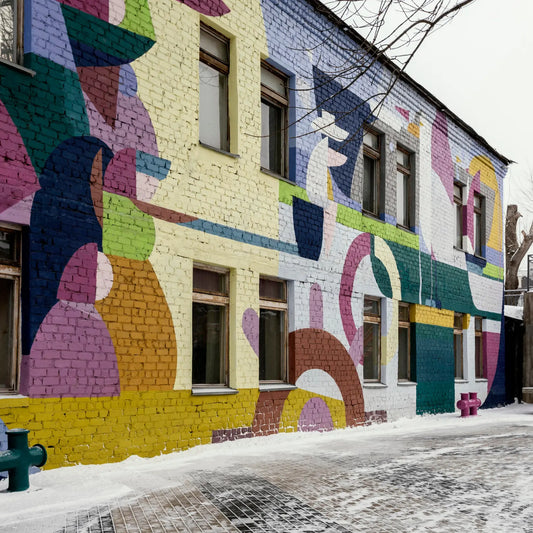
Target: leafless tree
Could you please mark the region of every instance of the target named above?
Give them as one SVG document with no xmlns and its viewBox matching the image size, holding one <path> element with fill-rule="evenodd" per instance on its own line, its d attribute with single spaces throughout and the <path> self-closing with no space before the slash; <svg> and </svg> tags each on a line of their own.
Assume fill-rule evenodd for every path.
<svg viewBox="0 0 533 533">
<path fill-rule="evenodd" d="M 13 0 L 0 0 L 0 57 L 14 62 L 14 4 Z"/>
<path fill-rule="evenodd" d="M 518 275 L 518 270 L 525 256 L 533 242 L 533 222 L 528 232 L 521 230 L 522 239 L 519 241 L 517 233 L 517 223 L 521 215 L 516 204 L 507 205 L 505 232 L 506 269 L 505 280 L 505 290 L 516 290 L 519 284 Z"/>
</svg>

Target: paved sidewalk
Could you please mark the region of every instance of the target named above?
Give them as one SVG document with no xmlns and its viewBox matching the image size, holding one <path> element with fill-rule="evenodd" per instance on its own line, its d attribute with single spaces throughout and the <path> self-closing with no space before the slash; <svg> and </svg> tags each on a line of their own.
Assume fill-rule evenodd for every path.
<svg viewBox="0 0 533 533">
<path fill-rule="evenodd" d="M 377 432 L 339 431 L 307 444 L 302 438 L 286 439 L 280 449 L 273 440 L 271 446 L 246 446 L 241 442 L 227 455 L 232 444 L 220 445 L 223 459 L 195 460 L 178 468 L 161 466 L 132 480 L 133 494 L 104 504 L 75 511 L 61 518 L 64 525 L 57 527 L 57 521 L 26 521 L 0 530 L 10 532 L 52 531 L 66 533 L 89 532 L 143 533 L 148 532 L 314 532 L 318 533 L 377 532 L 533 532 L 533 406 L 530 407 L 531 422 L 486 423 L 462 421 L 460 425 L 425 431 L 403 431 L 394 427 Z M 162 487 L 143 492 L 143 484 Z"/>
</svg>

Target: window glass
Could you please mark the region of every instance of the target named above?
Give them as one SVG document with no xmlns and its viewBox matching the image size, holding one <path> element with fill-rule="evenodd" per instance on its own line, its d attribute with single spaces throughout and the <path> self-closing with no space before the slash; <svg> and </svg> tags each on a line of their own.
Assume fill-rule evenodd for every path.
<svg viewBox="0 0 533 533">
<path fill-rule="evenodd" d="M 380 138 L 378 134 L 365 129 L 363 141 L 363 210 L 368 212 L 376 216 L 379 214 L 379 181 L 380 171 L 379 167 L 380 159 Z"/>
<path fill-rule="evenodd" d="M 266 299 L 282 301 L 286 301 L 286 297 L 285 293 L 286 285 L 284 281 L 279 281 L 268 278 L 260 278 L 260 299 Z"/>
<path fill-rule="evenodd" d="M 287 87 L 286 78 L 279 74 L 275 73 L 270 69 L 263 66 L 261 69 L 261 84 L 270 89 L 283 98 L 287 98 Z"/>
<path fill-rule="evenodd" d="M 213 29 L 202 26 L 200 33 L 200 50 L 206 52 L 215 58 L 224 63 L 228 64 L 229 60 L 228 41 L 226 38 L 218 34 Z"/>
<path fill-rule="evenodd" d="M 376 134 L 367 130 L 364 133 L 363 141 L 364 145 L 365 145 L 375 150 L 379 150 L 379 136 Z"/>
<path fill-rule="evenodd" d="M 411 184 L 411 172 L 410 168 L 411 164 L 411 155 L 403 150 L 398 148 L 397 152 L 397 224 L 404 227 L 409 228 L 411 227 L 411 218 L 412 206 L 414 202 L 412 197 L 413 191 Z"/>
<path fill-rule="evenodd" d="M 380 345 L 381 316 L 380 301 L 374 298 L 366 297 L 364 300 L 364 351 L 363 375 L 365 381 L 379 381 L 381 368 Z"/>
<path fill-rule="evenodd" d="M 485 378 L 484 359 L 483 348 L 482 325 L 482 318 L 476 316 L 475 321 L 475 356 L 476 378 L 480 379 Z"/>
<path fill-rule="evenodd" d="M 18 232 L 13 231 L 5 229 L 0 229 L 0 262 L 5 263 L 14 263 L 18 262 Z"/>
<path fill-rule="evenodd" d="M 455 247 L 462 249 L 463 247 L 463 206 L 462 202 L 463 194 L 463 190 L 460 185 L 454 184 L 454 195 L 455 217 Z"/>
<path fill-rule="evenodd" d="M 17 60 L 16 53 L 16 31 L 17 27 L 16 12 L 16 4 L 15 0 L 0 0 L 0 57 L 9 61 L 14 62 Z"/>
<path fill-rule="evenodd" d="M 219 293 L 223 295 L 227 295 L 227 275 L 216 271 L 200 269 L 201 268 L 193 268 L 193 287 L 195 291 L 198 291 L 212 293 Z"/>
<path fill-rule="evenodd" d="M 454 320 L 454 348 L 455 370 L 455 379 L 463 379 L 464 376 L 463 363 L 463 316 L 461 313 L 455 313 Z"/>
<path fill-rule="evenodd" d="M 410 342 L 410 329 L 409 304 L 399 302 L 398 306 L 399 310 L 398 328 L 398 379 L 401 381 L 411 380 Z"/>
<path fill-rule="evenodd" d="M 474 198 L 474 251 L 475 255 L 482 256 L 483 252 L 484 240 L 483 230 L 484 231 L 483 217 L 483 213 L 484 203 L 482 197 L 475 193 Z"/>
</svg>

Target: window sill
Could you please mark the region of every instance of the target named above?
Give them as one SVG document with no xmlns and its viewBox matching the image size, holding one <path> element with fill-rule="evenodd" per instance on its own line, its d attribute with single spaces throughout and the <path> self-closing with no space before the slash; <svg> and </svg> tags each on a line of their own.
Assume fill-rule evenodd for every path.
<svg viewBox="0 0 533 533">
<path fill-rule="evenodd" d="M 269 176 L 277 179 L 294 185 L 296 183 L 288 178 L 282 175 L 272 171 L 267 168 L 261 166 L 260 169 L 261 172 Z"/>
<path fill-rule="evenodd" d="M 363 384 L 363 388 L 374 389 L 382 389 L 387 388 L 387 385 L 383 383 L 373 382 L 364 382 Z"/>
<path fill-rule="evenodd" d="M 267 392 L 291 390 L 296 390 L 297 388 L 296 386 L 288 383 L 267 383 L 261 384 L 260 382 L 259 387 L 259 392 Z"/>
<path fill-rule="evenodd" d="M 458 247 L 454 245 L 453 248 L 455 250 L 459 252 L 467 253 L 465 249 L 461 248 Z"/>
<path fill-rule="evenodd" d="M 0 406 L 3 408 L 25 407 L 29 407 L 29 397 L 21 395 L 15 392 L 11 393 L 6 391 L 0 391 Z"/>
<path fill-rule="evenodd" d="M 456 384 L 467 384 L 468 382 L 468 380 L 463 378 L 455 378 L 454 380 Z"/>
<path fill-rule="evenodd" d="M 398 381 L 397 385 L 401 387 L 412 387 L 417 386 L 417 382 L 407 381 Z"/>
<path fill-rule="evenodd" d="M 190 393 L 194 396 L 204 396 L 227 395 L 231 395 L 238 394 L 239 390 L 228 387 L 222 386 L 206 386 L 204 387 L 193 387 Z"/>
<path fill-rule="evenodd" d="M 413 230 L 408 227 L 398 224 L 396 224 L 397 229 L 404 231 L 411 234 L 416 235 L 416 234 Z"/>
<path fill-rule="evenodd" d="M 475 378 L 475 382 L 478 383 L 487 383 L 488 381 L 488 379 L 486 378 Z"/>
<path fill-rule="evenodd" d="M 363 209 L 362 210 L 362 215 L 377 222 L 379 222 L 383 224 L 387 223 L 379 217 L 379 215 L 372 212 L 367 211 Z"/>
<path fill-rule="evenodd" d="M 228 156 L 235 159 L 239 159 L 240 155 L 229 152 L 212 146 L 199 141 L 199 146 L 206 149 L 216 152 L 220 154 Z"/>
<path fill-rule="evenodd" d="M 17 63 L 12 62 L 3 58 L 0 58 L 0 65 L 3 65 L 33 77 L 36 75 L 36 72 L 21 65 Z"/>
</svg>

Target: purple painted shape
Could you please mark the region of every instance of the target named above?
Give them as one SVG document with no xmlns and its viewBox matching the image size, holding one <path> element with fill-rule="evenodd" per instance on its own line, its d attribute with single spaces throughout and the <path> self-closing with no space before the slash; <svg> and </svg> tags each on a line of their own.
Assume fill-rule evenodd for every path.
<svg viewBox="0 0 533 533">
<path fill-rule="evenodd" d="M 136 199 L 136 156 L 137 152 L 135 148 L 127 148 L 120 151 L 115 155 L 106 168 L 104 180 L 104 191 L 114 193 L 132 199 Z"/>
<path fill-rule="evenodd" d="M 34 169 L 22 139 L 4 104 L 0 100 L 0 213 L 20 202 L 25 198 L 40 189 L 37 176 Z"/>
<path fill-rule="evenodd" d="M 480 171 L 478 171 L 474 177 L 471 184 L 468 197 L 467 204 L 466 206 L 463 206 L 463 221 L 464 231 L 470 240 L 473 245 L 474 241 L 474 194 L 480 192 Z"/>
<path fill-rule="evenodd" d="M 225 3 L 221 0 L 176 0 L 182 3 L 204 15 L 211 16 L 221 16 L 226 14 L 230 12 L 230 10 Z"/>
<path fill-rule="evenodd" d="M 432 168 L 440 178 L 452 204 L 453 200 L 454 167 L 452 159 L 448 136 L 448 126 L 446 117 L 442 112 L 438 111 L 432 127 Z"/>
<path fill-rule="evenodd" d="M 309 305 L 309 327 L 313 329 L 323 329 L 323 297 L 320 285 L 316 283 L 311 286 L 310 292 Z"/>
<path fill-rule="evenodd" d="M 298 422 L 298 431 L 329 431 L 334 429 L 333 421 L 328 407 L 325 401 L 320 398 L 311 398 L 304 406 L 301 412 Z"/>
<path fill-rule="evenodd" d="M 242 318 L 242 327 L 245 334 L 252 348 L 259 358 L 259 332 L 260 328 L 259 323 L 259 318 L 256 311 L 251 308 L 249 308 L 244 311 Z"/>
<path fill-rule="evenodd" d="M 101 397 L 116 396 L 120 394 L 120 381 L 117 361 L 111 338 L 105 324 L 94 305 L 59 301 L 49 312 L 39 328 L 31 349 L 30 355 L 23 357 L 23 367 L 25 378 L 21 386 L 21 392 L 31 397 Z"/>
<path fill-rule="evenodd" d="M 2 220 L 23 225 L 30 225 L 31 219 L 31 211 L 35 194 L 35 192 L 28 196 L 13 206 L 3 211 L 1 216 Z"/>
<path fill-rule="evenodd" d="M 60 4 L 55 0 L 32 0 L 31 5 L 31 27 L 30 42 L 24 44 L 25 52 L 30 52 L 47 59 L 64 67 L 72 71 L 76 71 L 76 66 L 74 61 L 65 23 Z"/>
<path fill-rule="evenodd" d="M 487 391 L 490 391 L 496 374 L 499 354 L 500 340 L 500 334 L 492 332 L 483 332 L 483 346 L 484 352 L 483 356 L 484 360 L 484 367 L 486 370 L 486 377 L 488 381 L 488 386 Z"/>
<path fill-rule="evenodd" d="M 66 5 L 79 10 L 88 14 L 96 17 L 107 22 L 109 21 L 109 0 L 58 0 L 59 3 Z"/>
<path fill-rule="evenodd" d="M 369 233 L 364 233 L 355 238 L 348 251 L 345 259 L 339 295 L 339 301 L 340 311 L 343 327 L 349 344 L 351 345 L 356 336 L 357 330 L 353 317 L 351 304 L 354 280 L 359 265 L 362 259 L 371 253 L 371 237 Z"/>
<path fill-rule="evenodd" d="M 90 243 L 81 247 L 76 251 L 68 262 L 64 269 L 58 289 L 57 294 L 57 299 L 79 303 L 94 303 L 96 294 L 97 263 L 98 251 L 98 247 L 96 243 Z"/>
<path fill-rule="evenodd" d="M 409 121 L 410 117 L 410 112 L 407 110 L 401 107 L 397 106 L 395 106 L 396 111 L 404 118 L 408 121 Z"/>
<path fill-rule="evenodd" d="M 137 79 L 135 73 L 133 69 L 130 64 L 126 64 L 121 66 L 119 77 L 119 91 L 123 94 L 127 96 L 131 97 L 135 96 L 138 88 Z"/>
</svg>

